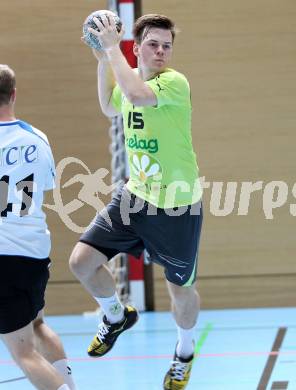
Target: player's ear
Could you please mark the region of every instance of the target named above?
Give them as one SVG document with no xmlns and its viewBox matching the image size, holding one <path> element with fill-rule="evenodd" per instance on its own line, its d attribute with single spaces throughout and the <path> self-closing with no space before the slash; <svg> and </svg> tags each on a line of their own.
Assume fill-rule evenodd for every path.
<svg viewBox="0 0 296 390">
<path fill-rule="evenodd" d="M 16 89 L 15 87 L 11 95 L 11 103 L 14 104 L 16 100 Z"/>
</svg>

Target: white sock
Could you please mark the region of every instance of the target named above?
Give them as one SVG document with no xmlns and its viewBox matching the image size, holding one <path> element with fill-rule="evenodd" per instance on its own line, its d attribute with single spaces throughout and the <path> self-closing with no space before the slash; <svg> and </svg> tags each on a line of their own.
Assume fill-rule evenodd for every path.
<svg viewBox="0 0 296 390">
<path fill-rule="evenodd" d="M 101 307 L 109 322 L 112 323 L 116 323 L 121 321 L 124 317 L 124 307 L 120 301 L 117 293 L 116 292 L 113 296 L 105 298 L 101 297 L 94 297 L 95 299 Z"/>
<path fill-rule="evenodd" d="M 67 384 L 64 384 L 57 389 L 58 390 L 71 390 Z"/>
<path fill-rule="evenodd" d="M 69 367 L 67 359 L 60 359 L 62 360 L 55 361 L 52 365 L 58 372 L 61 375 L 65 382 L 65 385 L 64 385 L 60 388 L 57 390 L 76 390 L 72 375 L 71 368 Z M 63 386 L 68 386 L 64 388 Z"/>
<path fill-rule="evenodd" d="M 190 329 L 186 329 L 182 328 L 177 325 L 178 335 L 178 341 L 177 345 L 176 352 L 179 357 L 187 358 L 191 356 L 194 352 L 194 337 L 195 327 L 194 327 Z"/>
</svg>

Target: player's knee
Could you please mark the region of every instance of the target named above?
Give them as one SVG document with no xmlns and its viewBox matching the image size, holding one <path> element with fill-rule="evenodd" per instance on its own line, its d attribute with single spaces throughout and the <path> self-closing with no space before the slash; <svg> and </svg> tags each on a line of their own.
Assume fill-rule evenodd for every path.
<svg viewBox="0 0 296 390">
<path fill-rule="evenodd" d="M 88 245 L 79 242 L 75 247 L 70 257 L 69 263 L 70 269 L 73 273 L 78 279 L 86 279 L 92 276 L 97 270 L 99 268 L 108 261 L 107 256 L 95 249 Z"/>
<path fill-rule="evenodd" d="M 70 257 L 69 264 L 70 269 L 75 276 L 79 279 L 83 279 L 87 278 L 94 273 L 94 265 L 92 261 L 91 262 L 91 257 L 82 249 L 78 247 L 75 247 Z"/>
<path fill-rule="evenodd" d="M 70 257 L 69 263 L 70 269 L 75 276 L 80 276 L 86 273 L 86 263 L 85 259 L 83 255 L 80 251 L 74 249 Z"/>
<path fill-rule="evenodd" d="M 171 296 L 173 300 L 176 304 L 185 304 L 193 300 L 196 300 L 198 295 L 195 286 L 187 286 L 189 287 L 175 285 L 170 287 Z"/>
</svg>

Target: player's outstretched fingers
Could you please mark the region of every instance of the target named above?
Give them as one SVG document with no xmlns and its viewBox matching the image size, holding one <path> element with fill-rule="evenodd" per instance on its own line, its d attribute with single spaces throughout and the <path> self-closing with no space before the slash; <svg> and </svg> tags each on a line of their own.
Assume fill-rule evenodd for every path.
<svg viewBox="0 0 296 390">
<path fill-rule="evenodd" d="M 100 32 L 90 27 L 89 26 L 88 31 L 97 37 L 100 38 Z"/>
<path fill-rule="evenodd" d="M 94 23 L 95 23 L 99 30 L 100 31 L 101 31 L 105 28 L 105 24 L 102 21 L 103 14 L 101 17 L 101 19 L 100 19 L 96 17 L 93 18 Z"/>
<path fill-rule="evenodd" d="M 109 22 L 110 28 L 113 32 L 114 31 L 118 32 L 116 27 L 116 23 L 114 18 L 112 17 L 107 18 L 109 19 Z"/>
<path fill-rule="evenodd" d="M 109 17 L 105 14 L 104 13 L 101 17 L 101 22 L 105 28 L 109 30 L 110 24 L 110 20 L 114 20 L 114 18 L 110 17 Z"/>
</svg>

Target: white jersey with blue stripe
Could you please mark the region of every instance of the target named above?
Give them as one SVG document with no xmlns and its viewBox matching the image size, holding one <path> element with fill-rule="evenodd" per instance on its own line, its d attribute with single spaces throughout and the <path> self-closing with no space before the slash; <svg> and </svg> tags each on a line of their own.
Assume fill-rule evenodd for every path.
<svg viewBox="0 0 296 390">
<path fill-rule="evenodd" d="M 54 189 L 55 169 L 54 160 L 46 135 L 39 130 L 21 120 L 5 122 L 0 122 L 0 255 L 11 255 L 26 256 L 38 259 L 48 258 L 51 245 L 49 232 L 47 227 L 45 214 L 42 209 L 44 191 Z"/>
</svg>

